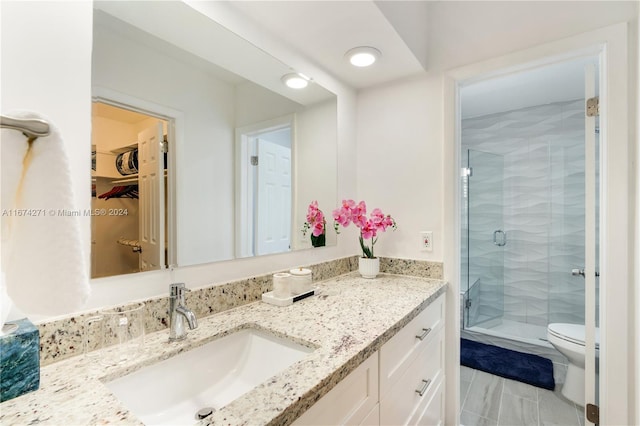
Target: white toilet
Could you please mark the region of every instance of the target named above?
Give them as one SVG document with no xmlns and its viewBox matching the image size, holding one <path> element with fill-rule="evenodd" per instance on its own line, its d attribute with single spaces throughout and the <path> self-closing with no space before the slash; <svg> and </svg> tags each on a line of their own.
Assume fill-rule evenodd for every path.
<svg viewBox="0 0 640 426">
<path fill-rule="evenodd" d="M 568 399 L 581 406 L 584 406 L 585 366 L 585 326 L 577 324 L 556 323 L 548 324 L 547 335 L 548 340 L 557 350 L 568 358 L 569 363 L 565 381 L 561 393 Z M 596 328 L 596 358 L 599 359 L 599 343 L 600 339 L 599 328 Z"/>
</svg>

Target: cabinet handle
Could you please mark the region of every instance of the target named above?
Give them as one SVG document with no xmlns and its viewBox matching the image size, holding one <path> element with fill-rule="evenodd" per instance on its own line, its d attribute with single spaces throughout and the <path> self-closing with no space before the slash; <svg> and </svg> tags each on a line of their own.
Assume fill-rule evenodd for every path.
<svg viewBox="0 0 640 426">
<path fill-rule="evenodd" d="M 426 391 L 426 390 L 429 386 L 431 382 L 431 380 L 422 380 L 423 386 L 419 389 L 415 390 L 416 394 L 417 393 L 422 397 Z"/>
<path fill-rule="evenodd" d="M 425 340 L 423 339 L 431 332 L 431 328 L 423 328 L 423 333 L 420 335 L 416 335 L 415 337 L 421 340 Z"/>
</svg>

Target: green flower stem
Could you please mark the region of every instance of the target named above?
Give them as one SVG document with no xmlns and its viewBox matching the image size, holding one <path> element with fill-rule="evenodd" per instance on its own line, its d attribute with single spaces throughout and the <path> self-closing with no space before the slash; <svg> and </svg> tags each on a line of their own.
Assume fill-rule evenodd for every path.
<svg viewBox="0 0 640 426">
<path fill-rule="evenodd" d="M 375 242 L 377 241 L 377 238 L 372 238 L 372 243 L 370 248 L 364 244 L 364 240 L 362 236 L 362 234 L 360 234 L 359 239 L 360 245 L 364 256 L 362 257 L 370 258 L 374 258 L 374 250 L 373 252 Z"/>
</svg>

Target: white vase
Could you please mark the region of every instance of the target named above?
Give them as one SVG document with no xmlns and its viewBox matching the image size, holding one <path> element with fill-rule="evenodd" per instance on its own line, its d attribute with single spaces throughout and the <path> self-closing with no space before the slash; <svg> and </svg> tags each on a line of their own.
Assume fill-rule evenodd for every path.
<svg viewBox="0 0 640 426">
<path fill-rule="evenodd" d="M 380 265 L 379 258 L 371 258 L 359 257 L 359 272 L 363 278 L 367 278 L 371 279 L 375 278 L 379 273 L 380 269 Z"/>
</svg>

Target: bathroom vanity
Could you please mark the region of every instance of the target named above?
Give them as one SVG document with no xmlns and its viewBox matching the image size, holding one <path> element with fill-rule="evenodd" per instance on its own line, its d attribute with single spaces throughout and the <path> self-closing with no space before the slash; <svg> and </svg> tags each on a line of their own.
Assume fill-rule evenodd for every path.
<svg viewBox="0 0 640 426">
<path fill-rule="evenodd" d="M 185 341 L 168 343 L 168 330 L 151 333 L 146 336 L 146 349 L 143 357 L 115 366 L 103 367 L 92 358 L 78 356 L 42 368 L 40 390 L 0 404 L 0 424 L 42 423 L 47 424 L 144 424 L 125 403 L 119 400 L 109 389 L 108 383 L 188 351 L 247 329 L 289 340 L 310 349 L 301 359 L 222 407 L 214 407 L 215 412 L 202 420 L 200 424 L 352 424 L 396 424 L 423 419 L 434 425 L 442 422 L 444 410 L 444 294 L 447 284 L 440 280 L 385 274 L 374 280 L 364 279 L 354 272 L 317 283 L 320 294 L 285 307 L 256 302 L 199 319 L 199 328 L 189 331 Z"/>
<path fill-rule="evenodd" d="M 444 418 L 444 294 L 435 300 L 334 388 L 293 423 L 297 425 L 331 425 L 344 424 L 377 425 L 422 424 L 436 425 L 441 424 Z"/>
</svg>

